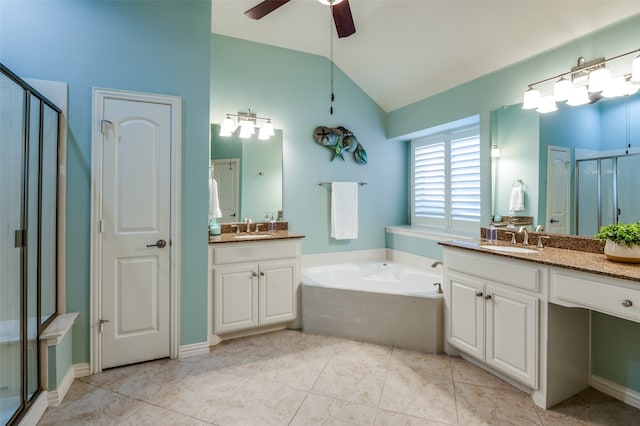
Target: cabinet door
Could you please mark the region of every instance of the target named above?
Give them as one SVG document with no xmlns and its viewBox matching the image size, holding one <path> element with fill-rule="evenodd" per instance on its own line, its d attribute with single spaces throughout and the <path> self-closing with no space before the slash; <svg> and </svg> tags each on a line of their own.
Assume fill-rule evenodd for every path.
<svg viewBox="0 0 640 426">
<path fill-rule="evenodd" d="M 295 260 L 284 260 L 280 261 L 265 262 L 260 264 L 260 300 L 259 321 L 261 325 L 284 322 L 292 320 L 297 317 L 297 291 L 299 284 L 296 280 L 297 275 L 297 264 Z"/>
<path fill-rule="evenodd" d="M 213 297 L 214 315 L 214 333 L 219 334 L 258 326 L 258 281 L 257 277 L 258 265 L 254 264 L 248 265 L 237 265 L 214 267 L 213 273 L 214 285 Z"/>
<path fill-rule="evenodd" d="M 480 360 L 484 360 L 484 307 L 485 303 L 483 290 L 484 282 L 474 277 L 449 271 L 447 277 L 449 292 L 449 334 L 448 339 L 449 343 L 466 353 Z"/>
<path fill-rule="evenodd" d="M 520 382 L 533 388 L 537 388 L 538 318 L 538 298 L 531 296 L 511 291 L 492 284 L 487 284 L 485 293 L 492 297 L 486 301 L 486 360 L 487 364 Z"/>
</svg>

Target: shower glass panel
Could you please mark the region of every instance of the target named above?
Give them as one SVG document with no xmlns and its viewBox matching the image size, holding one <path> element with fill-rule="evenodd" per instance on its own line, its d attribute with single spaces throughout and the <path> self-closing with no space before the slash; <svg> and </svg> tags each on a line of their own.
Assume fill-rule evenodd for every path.
<svg viewBox="0 0 640 426">
<path fill-rule="evenodd" d="M 617 158 L 617 192 L 618 190 L 617 204 L 619 211 L 618 222 L 623 223 L 634 223 L 640 220 L 640 197 L 638 197 L 638 193 L 640 186 L 640 155 L 630 155 Z"/>
<path fill-rule="evenodd" d="M 27 196 L 27 239 L 26 260 L 27 264 L 26 273 L 27 287 L 26 291 L 27 309 L 27 360 L 26 364 L 27 378 L 27 398 L 30 399 L 38 389 L 37 359 L 38 313 L 38 264 L 39 240 L 38 236 L 39 222 L 39 195 L 39 173 L 40 151 L 39 147 L 40 129 L 40 109 L 41 101 L 31 94 L 30 99 L 28 158 L 27 183 L 28 187 Z"/>
<path fill-rule="evenodd" d="M 598 160 L 584 160 L 578 161 L 576 166 L 578 181 L 576 206 L 578 214 L 577 215 L 578 235 L 587 236 L 592 236 L 597 232 L 598 226 L 598 206 L 599 204 L 598 191 L 594 189 L 599 187 L 598 180 Z"/>
<path fill-rule="evenodd" d="M 616 193 L 615 184 L 615 158 L 605 158 L 600 160 L 600 191 L 601 195 L 600 208 L 600 220 L 597 227 L 590 236 L 596 235 L 600 227 L 615 223 L 615 197 Z"/>
<path fill-rule="evenodd" d="M 21 308 L 21 297 L 23 274 L 23 249 L 16 246 L 16 230 L 23 229 L 24 185 L 24 158 L 25 154 L 24 133 L 25 96 L 22 88 L 4 75 L 0 75 L 0 197 L 0 267 L 0 360 L 0 424 L 6 424 L 23 404 L 21 368 L 22 346 L 21 320 L 23 312 Z"/>
</svg>

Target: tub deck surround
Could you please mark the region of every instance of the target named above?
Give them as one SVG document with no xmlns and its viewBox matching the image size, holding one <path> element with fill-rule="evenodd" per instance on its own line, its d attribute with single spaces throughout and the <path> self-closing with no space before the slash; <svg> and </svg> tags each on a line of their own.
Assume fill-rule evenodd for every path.
<svg viewBox="0 0 640 426">
<path fill-rule="evenodd" d="M 485 253 L 490 255 L 504 257 L 558 267 L 616 278 L 638 282 L 640 287 L 640 265 L 614 262 L 607 259 L 602 252 L 594 253 L 588 243 L 583 243 L 574 249 L 560 248 L 548 246 L 534 253 L 527 253 L 497 252 L 484 247 L 492 245 L 513 246 L 506 241 L 500 240 L 495 244 L 490 244 L 488 240 L 481 239 L 479 240 L 467 240 L 463 241 L 455 240 L 439 243 L 440 245 Z M 536 249 L 537 235 L 530 232 L 530 243 L 527 247 L 518 243 L 517 247 Z M 577 238 L 576 241 L 589 239 Z M 557 237 L 553 236 L 551 241 Z"/>
<path fill-rule="evenodd" d="M 349 339 L 427 353 L 441 353 L 443 349 L 443 298 L 432 284 L 442 282 L 441 270 L 428 271 L 389 261 L 340 264 L 305 268 L 303 272 L 302 297 L 302 325 L 305 332 Z"/>
</svg>

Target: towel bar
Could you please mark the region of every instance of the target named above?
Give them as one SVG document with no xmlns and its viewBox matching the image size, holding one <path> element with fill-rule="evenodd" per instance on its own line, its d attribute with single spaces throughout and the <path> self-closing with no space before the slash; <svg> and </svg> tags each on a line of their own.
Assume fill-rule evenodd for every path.
<svg viewBox="0 0 640 426">
<path fill-rule="evenodd" d="M 332 182 L 318 182 L 319 187 L 320 186 L 327 185 L 331 185 Z M 367 184 L 367 182 L 358 182 L 358 185 L 362 186 Z"/>
</svg>

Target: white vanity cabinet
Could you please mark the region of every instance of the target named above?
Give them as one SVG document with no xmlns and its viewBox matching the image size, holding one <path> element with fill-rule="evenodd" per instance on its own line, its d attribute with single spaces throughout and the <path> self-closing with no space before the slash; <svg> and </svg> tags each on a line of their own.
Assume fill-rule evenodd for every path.
<svg viewBox="0 0 640 426">
<path fill-rule="evenodd" d="M 499 372 L 532 389 L 538 388 L 539 296 L 540 280 L 542 275 L 537 268 L 490 258 L 491 256 L 472 254 L 445 248 L 445 294 L 446 330 L 447 342 L 462 352 L 473 357 Z"/>
<path fill-rule="evenodd" d="M 215 344 L 222 340 L 221 335 L 259 329 L 276 324 L 287 324 L 298 319 L 300 276 L 300 249 L 301 244 L 299 239 L 280 240 L 253 242 L 239 242 L 219 244 L 211 244 L 209 249 L 210 279 L 209 304 L 210 316 L 210 344 Z"/>
</svg>

